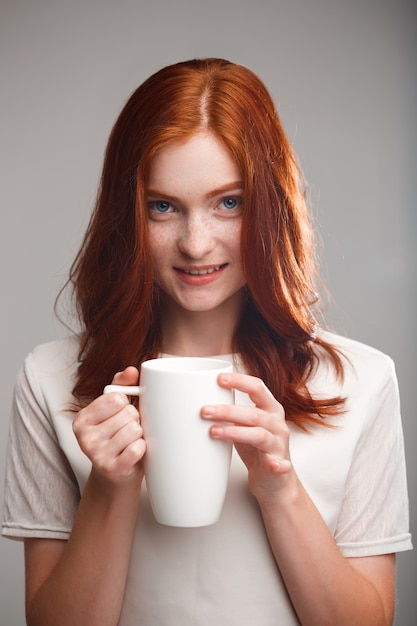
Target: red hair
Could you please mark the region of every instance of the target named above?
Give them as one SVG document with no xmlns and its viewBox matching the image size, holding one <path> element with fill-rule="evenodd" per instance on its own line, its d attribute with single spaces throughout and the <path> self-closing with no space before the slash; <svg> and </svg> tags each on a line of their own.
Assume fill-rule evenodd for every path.
<svg viewBox="0 0 417 626">
<path fill-rule="evenodd" d="M 159 148 L 173 142 L 180 141 L 203 129 L 213 133 L 227 147 L 241 171 L 244 185 L 244 208 L 241 246 L 243 266 L 247 283 L 247 303 L 233 340 L 235 352 L 239 353 L 249 373 L 260 377 L 285 408 L 287 418 L 303 427 L 310 421 L 322 423 L 322 417 L 340 412 L 342 398 L 313 399 L 308 392 L 306 382 L 319 356 L 330 359 L 339 377 L 343 374 L 342 364 L 336 348 L 315 336 L 316 321 L 312 310 L 316 301 L 316 272 L 312 228 L 303 192 L 300 186 L 300 172 L 270 95 L 258 77 L 248 69 L 221 59 L 204 59 L 179 63 L 164 68 L 149 78 L 133 93 L 120 113 L 109 138 L 96 205 L 81 248 L 71 268 L 70 277 L 81 323 L 80 366 L 74 393 L 83 403 L 100 394 L 115 372 L 158 355 L 161 350 L 161 336 L 159 324 L 158 290 L 153 283 L 153 270 L 149 247 L 145 187 L 152 159 Z"/>
</svg>

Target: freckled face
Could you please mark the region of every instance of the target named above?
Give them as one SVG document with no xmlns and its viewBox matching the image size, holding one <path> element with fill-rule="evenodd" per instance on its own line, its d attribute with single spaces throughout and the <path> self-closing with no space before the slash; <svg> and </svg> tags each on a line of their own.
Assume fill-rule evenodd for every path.
<svg viewBox="0 0 417 626">
<path fill-rule="evenodd" d="M 147 184 L 147 197 L 151 248 L 155 271 L 155 279 L 168 301 L 181 309 L 194 312 L 221 311 L 225 313 L 240 310 L 245 282 L 241 261 L 240 240 L 243 201 L 241 176 L 238 167 L 225 147 L 212 134 L 198 133 L 186 141 L 169 145 L 161 149 L 153 159 Z"/>
</svg>

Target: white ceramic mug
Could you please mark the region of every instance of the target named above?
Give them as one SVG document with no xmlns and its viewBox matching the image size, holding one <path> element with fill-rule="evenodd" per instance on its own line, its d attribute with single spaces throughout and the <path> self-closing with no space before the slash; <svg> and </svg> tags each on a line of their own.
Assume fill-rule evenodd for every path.
<svg viewBox="0 0 417 626">
<path fill-rule="evenodd" d="M 233 392 L 218 386 L 217 378 L 220 373 L 233 371 L 232 365 L 227 361 L 211 358 L 187 357 L 165 357 L 142 362 L 139 387 L 108 385 L 103 392 L 121 391 L 127 394 L 140 396 L 139 411 L 147 447 L 144 461 L 146 482 L 152 508 L 157 521 L 165 525 L 189 527 L 203 526 L 215 523 L 220 517 L 227 488 L 232 448 L 232 443 L 211 438 L 209 432 L 212 422 L 203 419 L 200 414 L 201 406 L 208 404 L 234 404 Z"/>
</svg>

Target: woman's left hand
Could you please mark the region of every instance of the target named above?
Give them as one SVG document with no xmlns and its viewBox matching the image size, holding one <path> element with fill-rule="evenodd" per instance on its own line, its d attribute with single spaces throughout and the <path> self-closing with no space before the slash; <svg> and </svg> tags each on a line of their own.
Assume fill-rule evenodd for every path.
<svg viewBox="0 0 417 626">
<path fill-rule="evenodd" d="M 261 379 L 244 374 L 233 373 L 219 375 L 218 382 L 222 387 L 235 389 L 248 394 L 255 406 L 219 405 L 201 407 L 201 417 L 217 422 L 210 429 L 210 433 L 213 438 L 233 441 L 240 456 L 247 467 L 249 475 L 249 487 L 254 496 L 259 499 L 269 498 L 287 486 L 292 467 L 290 459 L 289 444 L 289 431 L 285 418 L 285 413 L 281 404 L 277 401 Z"/>
</svg>

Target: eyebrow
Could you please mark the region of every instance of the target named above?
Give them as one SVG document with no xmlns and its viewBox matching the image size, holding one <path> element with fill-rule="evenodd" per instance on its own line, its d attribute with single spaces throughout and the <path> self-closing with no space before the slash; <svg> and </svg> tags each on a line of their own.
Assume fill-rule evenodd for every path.
<svg viewBox="0 0 417 626">
<path fill-rule="evenodd" d="M 215 189 L 209 192 L 206 197 L 210 199 L 219 195 L 221 195 L 230 191 L 241 191 L 243 188 L 243 183 L 240 181 L 234 181 L 223 186 Z M 156 189 L 147 189 L 146 194 L 150 196 L 159 198 L 164 197 L 169 199 L 175 202 L 180 202 L 180 199 L 175 196 L 160 191 Z"/>
</svg>

